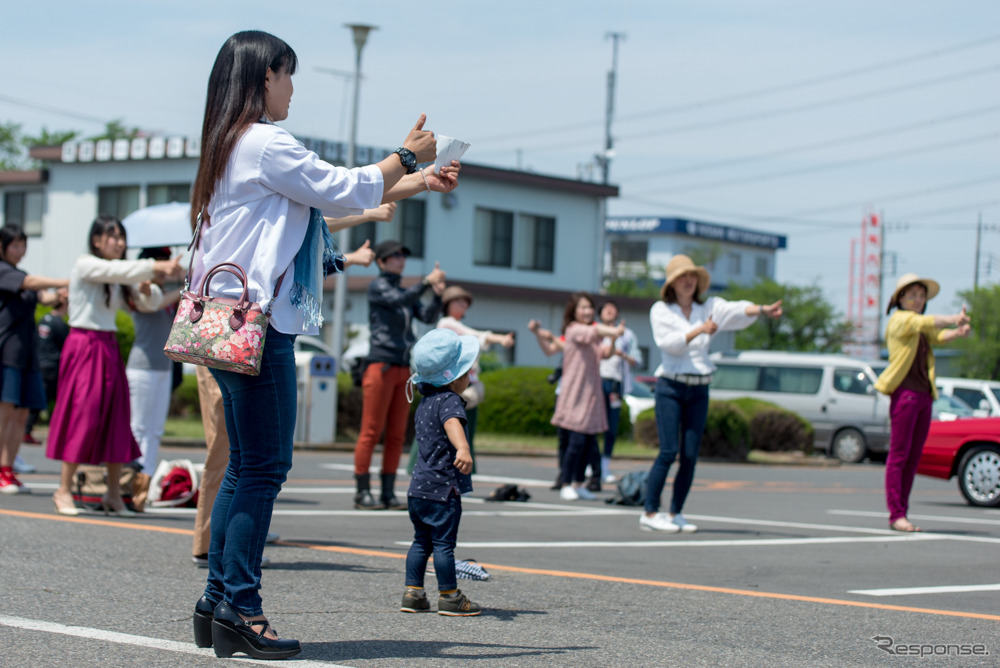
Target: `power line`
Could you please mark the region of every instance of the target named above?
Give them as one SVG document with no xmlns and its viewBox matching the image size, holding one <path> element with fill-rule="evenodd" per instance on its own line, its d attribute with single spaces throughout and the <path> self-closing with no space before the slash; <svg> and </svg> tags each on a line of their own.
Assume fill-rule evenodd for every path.
<svg viewBox="0 0 1000 668">
<path fill-rule="evenodd" d="M 791 176 L 796 176 L 838 169 L 911 155 L 949 149 L 1000 137 L 1000 131 L 963 138 L 959 140 L 922 146 L 819 165 L 807 168 L 799 167 L 765 174 L 707 182 L 675 187 L 659 188 L 658 192 L 679 192 L 731 186 Z"/>
<path fill-rule="evenodd" d="M 844 209 L 850 207 L 860 207 L 872 201 L 883 203 L 916 197 L 926 196 L 959 189 L 1000 181 L 1000 174 L 986 177 L 938 186 L 928 187 L 894 194 L 868 198 L 862 201 L 858 200 L 853 200 L 806 210 L 801 210 L 788 213 L 787 215 L 811 215 Z"/>
<path fill-rule="evenodd" d="M 0 102 L 6 102 L 11 104 L 71 118 L 88 122 L 105 125 L 114 119 L 100 118 L 58 108 L 39 104 L 3 95 L 0 95 Z"/>
<path fill-rule="evenodd" d="M 1000 34 L 948 47 L 864 67 L 851 69 L 811 79 L 806 79 L 736 94 L 707 99 L 644 112 L 619 116 L 619 123 L 661 115 L 667 115 L 754 98 L 862 75 L 877 71 L 975 48 L 995 42 L 1000 41 Z M 549 135 L 599 127 L 604 123 L 600 119 L 568 125 L 564 124 L 532 131 L 518 133 L 517 135 L 504 134 L 473 139 L 480 146 L 491 142 L 507 142 L 540 135 Z"/>
<path fill-rule="evenodd" d="M 895 126 L 861 134 L 848 136 L 821 142 L 790 147 L 782 149 L 693 165 L 672 168 L 665 171 L 624 178 L 620 180 L 633 182 L 658 178 L 675 174 L 686 174 L 750 163 L 762 160 L 791 155 L 819 149 L 829 148 L 871 139 L 877 139 L 896 134 L 901 134 L 931 126 L 964 120 L 1000 110 L 1000 104 L 927 120 L 903 126 Z"/>
</svg>

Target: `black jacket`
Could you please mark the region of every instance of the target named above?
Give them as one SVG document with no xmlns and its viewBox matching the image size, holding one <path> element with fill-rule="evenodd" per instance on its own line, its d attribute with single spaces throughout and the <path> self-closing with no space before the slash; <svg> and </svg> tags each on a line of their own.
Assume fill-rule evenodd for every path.
<svg viewBox="0 0 1000 668">
<path fill-rule="evenodd" d="M 421 300 L 423 293 L 431 287 L 422 282 L 406 289 L 400 287 L 401 275 L 382 272 L 370 285 L 368 291 L 370 342 L 369 362 L 408 366 L 410 362 L 410 350 L 416 341 L 412 326 L 412 317 L 429 324 L 436 320 L 442 307 L 441 297 L 436 294 L 428 305 Z"/>
</svg>

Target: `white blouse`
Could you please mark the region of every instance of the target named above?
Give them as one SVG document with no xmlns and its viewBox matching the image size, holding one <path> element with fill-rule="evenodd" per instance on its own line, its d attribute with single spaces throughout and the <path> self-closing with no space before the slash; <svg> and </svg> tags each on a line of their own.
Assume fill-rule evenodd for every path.
<svg viewBox="0 0 1000 668">
<path fill-rule="evenodd" d="M 250 301 L 260 302 L 263 309 L 274 298 L 270 323 L 276 330 L 288 334 L 316 334 L 318 326 L 304 328 L 303 312 L 291 304 L 289 296 L 294 274 L 294 258 L 301 246 L 307 230 L 312 206 L 331 217 L 357 215 L 380 204 L 383 196 L 383 178 L 380 170 L 374 165 L 349 170 L 331 165 L 298 143 L 291 134 L 275 125 L 255 123 L 242 136 L 231 154 L 224 177 L 217 183 L 209 207 L 210 225 L 203 227 L 199 257 L 193 262 L 191 290 L 199 289 L 206 270 L 222 262 L 235 262 L 247 272 Z M 242 288 L 237 278 L 228 272 L 214 276 L 208 291 L 210 295 L 239 298 Z M 274 295 L 275 283 L 284 271 L 285 276 L 278 294 Z"/>
<path fill-rule="evenodd" d="M 708 356 L 711 337 L 706 334 L 699 334 L 688 343 L 685 338 L 690 330 L 702 324 L 710 315 L 721 331 L 743 329 L 756 321 L 757 316 L 746 316 L 746 309 L 754 304 L 748 301 L 727 301 L 719 297 L 709 297 L 704 304 L 693 303 L 690 318 L 685 316 L 677 303 L 669 304 L 661 300 L 654 304 L 650 312 L 650 319 L 654 340 L 661 353 L 661 362 L 655 372 L 656 377 L 671 374 L 683 374 L 704 375 L 711 374 L 715 369 Z"/>
<path fill-rule="evenodd" d="M 150 312 L 159 308 L 163 298 L 162 292 L 156 284 L 151 284 L 151 293 L 148 297 L 139 292 L 136 284 L 154 278 L 154 259 L 131 260 L 107 260 L 85 253 L 77 259 L 70 274 L 68 324 L 72 327 L 92 330 L 117 331 L 115 320 L 117 311 L 124 306 L 121 285 L 131 285 L 135 294 L 136 307 L 140 310 Z M 104 287 L 110 285 L 110 304 L 106 304 L 106 293 Z"/>
</svg>

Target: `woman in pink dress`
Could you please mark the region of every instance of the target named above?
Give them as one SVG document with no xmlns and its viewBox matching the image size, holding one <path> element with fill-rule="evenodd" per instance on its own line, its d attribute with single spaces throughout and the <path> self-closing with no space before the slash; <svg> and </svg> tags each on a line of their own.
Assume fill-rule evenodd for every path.
<svg viewBox="0 0 1000 668">
<path fill-rule="evenodd" d="M 613 340 L 623 335 L 625 322 L 613 327 L 595 321 L 595 304 L 591 296 L 583 291 L 571 295 L 564 311 L 563 322 L 563 371 L 552 424 L 567 431 L 568 438 L 566 451 L 562 464 L 562 488 L 559 495 L 565 500 L 590 499 L 596 498 L 584 485 L 586 467 L 590 450 L 596 448 L 596 435 L 607 431 L 607 420 L 599 364 L 601 358 L 610 356 L 612 350 L 602 346 L 603 339 L 608 336 Z"/>
<path fill-rule="evenodd" d="M 102 215 L 95 220 L 89 232 L 89 252 L 79 256 L 71 272 L 69 287 L 69 324 L 71 329 L 61 356 L 58 382 L 59 392 L 51 420 L 46 456 L 62 462 L 59 487 L 53 496 L 57 513 L 67 515 L 78 515 L 71 492 L 78 464 L 105 464 L 107 468 L 107 492 L 101 502 L 105 512 L 124 517 L 134 514 L 122 502 L 119 483 L 122 466 L 142 455 L 130 429 L 130 401 L 124 366 L 116 338 L 116 312 L 127 302 L 144 311 L 156 310 L 162 302 L 162 293 L 157 285 L 148 283 L 156 275 L 177 277 L 184 273 L 177 260 L 124 260 L 126 245 L 125 229 L 117 218 Z"/>
</svg>

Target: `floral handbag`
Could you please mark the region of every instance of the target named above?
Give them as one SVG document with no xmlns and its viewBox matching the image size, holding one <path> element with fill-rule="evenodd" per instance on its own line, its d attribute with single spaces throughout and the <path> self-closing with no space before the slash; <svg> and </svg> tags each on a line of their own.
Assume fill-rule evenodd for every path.
<svg viewBox="0 0 1000 668">
<path fill-rule="evenodd" d="M 258 303 L 249 301 L 246 272 L 236 263 L 224 262 L 214 266 L 206 273 L 198 292 L 189 291 L 190 265 L 176 314 L 164 350 L 165 356 L 173 360 L 254 376 L 259 374 L 271 307 L 263 311 Z M 231 273 L 239 279 L 243 287 L 241 296 L 237 299 L 209 296 L 208 291 L 211 278 L 222 272 Z M 190 248 L 197 249 L 201 226 L 200 214 Z M 276 295 L 284 277 L 283 273 L 275 287 Z"/>
</svg>

